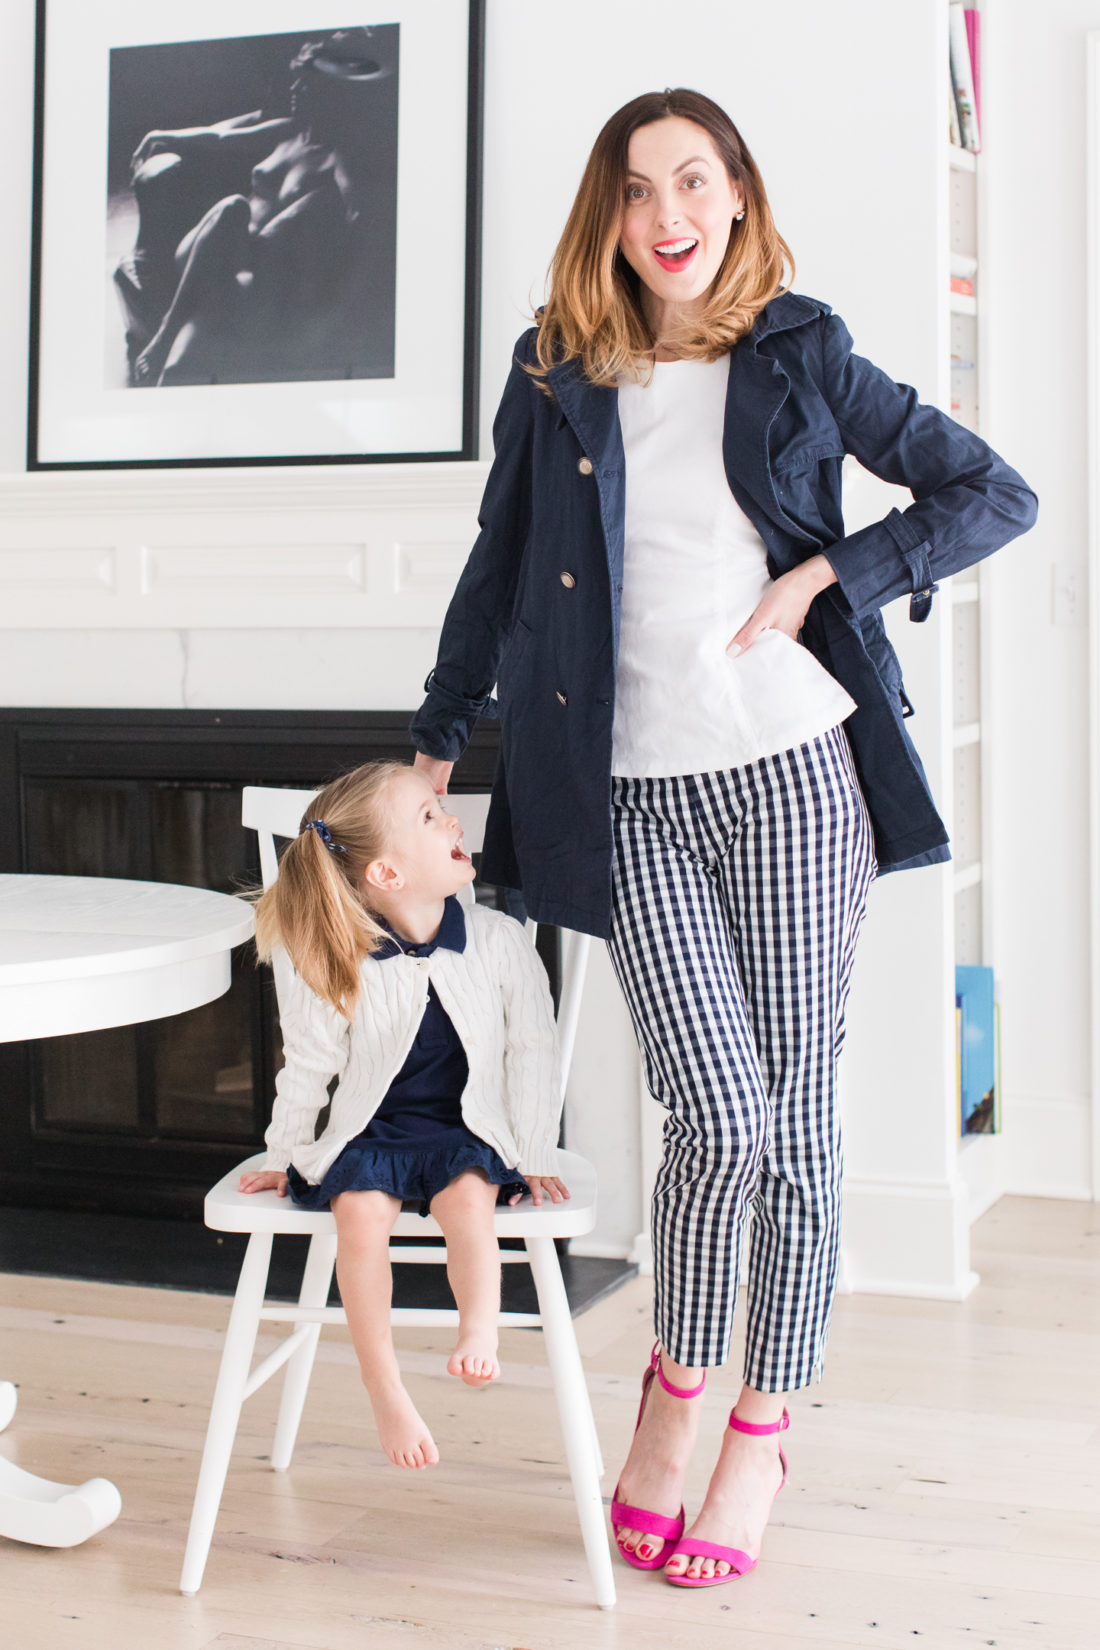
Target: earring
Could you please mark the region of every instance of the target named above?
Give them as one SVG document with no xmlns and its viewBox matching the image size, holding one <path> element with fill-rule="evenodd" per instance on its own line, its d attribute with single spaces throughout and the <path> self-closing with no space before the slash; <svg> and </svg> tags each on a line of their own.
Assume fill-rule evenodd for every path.
<svg viewBox="0 0 1100 1650">
<path fill-rule="evenodd" d="M 735 221 L 740 221 L 744 219 L 745 213 L 743 208 L 739 213 L 735 214 Z"/>
</svg>

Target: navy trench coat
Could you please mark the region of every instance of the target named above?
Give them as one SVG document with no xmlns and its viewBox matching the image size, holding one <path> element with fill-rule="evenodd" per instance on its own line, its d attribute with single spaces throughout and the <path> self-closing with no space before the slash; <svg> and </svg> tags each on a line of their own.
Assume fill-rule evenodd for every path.
<svg viewBox="0 0 1100 1650">
<path fill-rule="evenodd" d="M 607 938 L 611 912 L 612 836 L 610 804 L 614 689 L 624 560 L 624 457 L 615 389 L 592 387 L 574 360 L 549 371 L 550 399 L 523 367 L 535 362 L 535 328 L 521 337 L 494 427 L 495 456 L 479 517 L 481 530 L 450 604 L 424 702 L 411 724 L 415 746 L 434 759 L 457 760 L 480 713 L 495 714 L 494 683 L 502 720 L 501 767 L 491 806 L 481 872 L 488 881 L 520 889 L 534 918 Z M 1032 526 L 1037 501 L 1020 476 L 974 435 L 852 351 L 851 334 L 826 304 L 787 292 L 770 303 L 731 354 L 723 439 L 724 465 L 733 495 L 763 538 L 773 579 L 819 551 L 827 554 L 838 580 L 812 602 L 799 639 L 852 696 L 858 708 L 845 723 L 873 826 L 879 873 L 949 859 L 948 838 L 904 722 L 912 712 L 879 609 L 907 593 L 911 620 L 926 619 L 939 579 L 965 569 Z M 841 464 L 847 452 L 876 475 L 911 489 L 913 504 L 847 536 L 841 511 Z"/>
</svg>

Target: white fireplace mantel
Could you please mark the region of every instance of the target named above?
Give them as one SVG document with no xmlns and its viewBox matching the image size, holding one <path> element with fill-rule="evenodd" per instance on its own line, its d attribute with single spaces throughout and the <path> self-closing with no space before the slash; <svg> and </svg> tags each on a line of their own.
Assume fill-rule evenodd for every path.
<svg viewBox="0 0 1100 1650">
<path fill-rule="evenodd" d="M 125 629 L 418 628 L 438 625 L 477 530 L 476 513 L 488 468 L 484 463 L 34 473 L 0 478 L 0 627 L 7 629 Z"/>
</svg>

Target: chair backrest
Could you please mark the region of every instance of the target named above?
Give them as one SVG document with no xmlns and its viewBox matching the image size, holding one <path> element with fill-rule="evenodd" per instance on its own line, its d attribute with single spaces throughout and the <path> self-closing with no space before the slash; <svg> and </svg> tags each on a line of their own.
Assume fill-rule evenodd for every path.
<svg viewBox="0 0 1100 1650">
<path fill-rule="evenodd" d="M 317 791 L 245 786 L 242 796 L 242 824 L 257 831 L 263 886 L 268 888 L 279 873 L 275 839 L 297 836 L 302 818 Z M 563 930 L 561 934 L 561 987 L 558 1011 L 558 1026 L 563 1094 L 574 1050 L 590 942 L 588 936 Z M 453 793 L 446 796 L 446 808 L 461 820 L 466 851 L 474 854 L 481 850 L 489 804 L 489 793 Z M 276 994 L 279 1001 L 289 979 L 290 961 L 278 953 L 274 962 Z M 474 903 L 473 887 L 462 890 L 463 903 Z M 534 940 L 537 925 L 528 922 L 528 930 Z"/>
</svg>

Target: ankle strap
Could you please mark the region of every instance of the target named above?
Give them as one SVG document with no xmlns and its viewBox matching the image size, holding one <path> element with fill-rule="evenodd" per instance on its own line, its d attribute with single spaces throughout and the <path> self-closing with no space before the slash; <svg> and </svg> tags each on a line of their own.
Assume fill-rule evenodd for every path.
<svg viewBox="0 0 1100 1650">
<path fill-rule="evenodd" d="M 788 1412 L 784 1409 L 781 1419 L 775 1423 L 767 1424 L 755 1424 L 746 1422 L 737 1417 L 734 1411 L 730 1412 L 728 1425 L 734 1430 L 740 1433 L 755 1436 L 764 1436 L 782 1432 L 788 1429 L 790 1422 Z"/>
<path fill-rule="evenodd" d="M 661 1366 L 661 1352 L 659 1343 L 655 1343 L 651 1355 L 651 1366 L 662 1389 L 673 1397 L 684 1399 L 691 1399 L 702 1393 L 706 1385 L 706 1371 L 697 1386 L 690 1388 L 679 1387 L 670 1382 L 665 1375 Z"/>
</svg>

